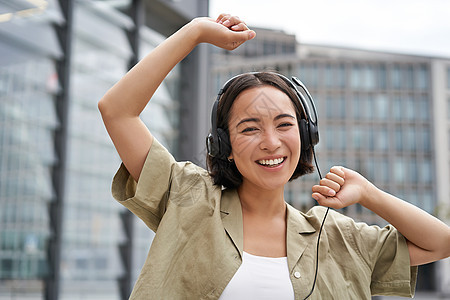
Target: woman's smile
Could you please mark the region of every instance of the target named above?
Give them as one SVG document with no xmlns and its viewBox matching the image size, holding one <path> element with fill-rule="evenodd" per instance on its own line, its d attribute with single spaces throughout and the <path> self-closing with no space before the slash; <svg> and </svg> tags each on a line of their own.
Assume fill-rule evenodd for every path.
<svg viewBox="0 0 450 300">
<path fill-rule="evenodd" d="M 257 160 L 256 162 L 263 167 L 271 169 L 274 169 L 282 166 L 287 157 L 285 156 L 281 156 L 283 157 L 272 158 L 268 158 Z"/>
</svg>

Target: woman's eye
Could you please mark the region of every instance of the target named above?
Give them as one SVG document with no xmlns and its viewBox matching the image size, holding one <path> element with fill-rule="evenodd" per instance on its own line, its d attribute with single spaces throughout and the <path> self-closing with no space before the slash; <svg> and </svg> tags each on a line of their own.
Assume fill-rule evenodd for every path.
<svg viewBox="0 0 450 300">
<path fill-rule="evenodd" d="M 242 133 L 247 133 L 252 132 L 257 130 L 257 128 L 253 127 L 249 127 L 244 129 L 243 128 Z"/>
<path fill-rule="evenodd" d="M 291 123 L 282 123 L 278 126 L 281 127 L 289 127 L 295 125 Z"/>
</svg>

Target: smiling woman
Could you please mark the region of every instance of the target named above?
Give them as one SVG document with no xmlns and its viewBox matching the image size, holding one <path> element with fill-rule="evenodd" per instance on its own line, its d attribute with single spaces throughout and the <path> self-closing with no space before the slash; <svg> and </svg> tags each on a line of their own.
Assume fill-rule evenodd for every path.
<svg viewBox="0 0 450 300">
<path fill-rule="evenodd" d="M 157 233 L 141 274 L 132 292 L 131 299 L 307 299 L 369 299 L 376 294 L 411 296 L 414 292 L 417 265 L 450 256 L 450 230 L 448 226 L 418 208 L 380 190 L 354 171 L 341 167 L 334 167 L 312 190 L 312 195 L 321 205 L 338 208 L 358 203 L 380 215 L 393 225 L 381 228 L 360 223 L 331 210 L 326 223 L 320 226 L 328 209 L 316 206 L 306 213 L 299 212 L 284 201 L 284 188 L 288 181 L 312 171 L 311 163 L 314 145 L 318 142 L 317 124 L 312 122 L 308 108 L 292 83 L 282 75 L 267 72 L 243 74 L 230 79 L 220 91 L 211 116 L 213 128 L 207 138 L 209 171 L 188 162 L 178 162 L 152 135 L 138 117 L 169 71 L 198 44 L 206 42 L 231 51 L 256 35 L 238 17 L 222 14 L 217 19 L 199 18 L 193 20 L 157 47 L 109 90 L 98 104 L 106 127 L 123 162 L 113 180 L 112 195 Z M 320 250 L 314 247 L 323 228 Z M 320 261 L 321 271 L 315 273 L 315 267 Z"/>
</svg>

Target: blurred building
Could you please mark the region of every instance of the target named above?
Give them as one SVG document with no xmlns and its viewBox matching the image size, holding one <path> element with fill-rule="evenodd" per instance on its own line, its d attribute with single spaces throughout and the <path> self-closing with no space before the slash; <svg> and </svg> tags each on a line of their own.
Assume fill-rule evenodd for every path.
<svg viewBox="0 0 450 300">
<path fill-rule="evenodd" d="M 450 58 L 431 57 L 314 45 L 298 44 L 294 36 L 280 31 L 256 28 L 257 38 L 245 44 L 233 52 L 216 49 L 212 57 L 214 64 L 212 77 L 215 81 L 210 91 L 212 98 L 228 78 L 242 72 L 267 70 L 276 71 L 288 76 L 295 76 L 305 83 L 314 98 L 319 117 L 320 141 L 316 149 L 320 169 L 324 175 L 333 165 L 342 165 L 355 169 L 382 189 L 410 202 L 445 221 L 450 222 Z M 434 290 L 450 295 L 450 260 L 420 267 L 418 289 Z M 293 181 L 285 192 L 286 200 L 301 210 L 306 211 L 314 204 L 311 194 L 311 187 L 319 180 L 316 173 Z M 358 204 L 344 209 L 344 213 L 356 219 L 372 224 L 384 225 L 385 221 Z"/>
<path fill-rule="evenodd" d="M 113 200 L 110 193 L 111 179 L 120 161 L 104 128 L 96 103 L 110 87 L 125 74 L 127 70 L 165 38 L 197 15 L 207 15 L 208 5 L 207 0 L 156 1 L 148 0 L 83 1 L 79 0 L 13 0 L 0 2 L 0 299 L 126 299 L 146 257 L 152 235 L 151 231 Z M 152 121 L 149 126 L 158 139 L 180 159 L 194 156 L 200 152 L 195 133 L 198 107 L 205 107 L 206 91 L 202 88 L 207 80 L 206 48 L 199 47 L 169 75 L 152 100 Z M 186 128 L 187 123 L 191 131 L 180 134 L 179 128 Z M 150 119 L 147 112 L 142 117 L 145 122 Z"/>
</svg>

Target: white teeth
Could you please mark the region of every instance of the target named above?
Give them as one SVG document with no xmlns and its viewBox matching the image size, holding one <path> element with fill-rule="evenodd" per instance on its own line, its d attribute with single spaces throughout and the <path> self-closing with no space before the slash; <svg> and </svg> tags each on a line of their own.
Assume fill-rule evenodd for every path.
<svg viewBox="0 0 450 300">
<path fill-rule="evenodd" d="M 284 160 L 284 158 L 276 158 L 278 159 L 263 160 L 259 160 L 258 163 L 262 165 L 272 166 L 277 165 L 283 162 Z"/>
</svg>

